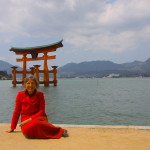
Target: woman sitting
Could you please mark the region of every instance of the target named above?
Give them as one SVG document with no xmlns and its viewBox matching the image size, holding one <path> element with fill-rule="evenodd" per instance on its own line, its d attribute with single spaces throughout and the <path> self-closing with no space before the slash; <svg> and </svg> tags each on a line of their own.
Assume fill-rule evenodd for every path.
<svg viewBox="0 0 150 150">
<path fill-rule="evenodd" d="M 17 97 L 16 98 L 16 102 L 14 112 L 12 118 L 10 130 L 6 131 L 9 133 L 14 132 L 14 131 L 16 128 L 20 115 L 21 115 L 21 124 L 19 125 L 21 128 L 23 135 L 28 138 L 33 138 L 52 139 L 57 139 L 62 137 L 67 137 L 68 135 L 67 130 L 60 128 L 62 127 L 57 127 L 49 123 L 45 111 L 45 101 L 43 92 L 37 91 L 38 83 L 35 77 L 31 75 L 31 76 L 25 78 L 24 81 L 25 90 L 18 93 Z"/>
</svg>

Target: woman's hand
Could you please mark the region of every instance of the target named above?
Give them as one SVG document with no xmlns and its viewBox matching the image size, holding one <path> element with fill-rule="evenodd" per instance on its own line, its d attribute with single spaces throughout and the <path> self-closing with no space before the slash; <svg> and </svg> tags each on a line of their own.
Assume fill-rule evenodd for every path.
<svg viewBox="0 0 150 150">
<path fill-rule="evenodd" d="M 14 132 L 14 129 L 9 129 L 11 130 L 5 131 L 8 133 Z"/>
<path fill-rule="evenodd" d="M 21 123 L 19 126 L 20 127 L 24 126 L 24 125 L 32 120 L 32 118 L 30 118 L 22 122 Z"/>
</svg>

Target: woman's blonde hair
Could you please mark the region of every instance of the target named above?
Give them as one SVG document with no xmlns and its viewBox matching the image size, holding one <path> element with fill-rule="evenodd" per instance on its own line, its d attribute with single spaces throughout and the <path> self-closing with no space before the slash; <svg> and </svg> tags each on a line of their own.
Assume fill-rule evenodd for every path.
<svg viewBox="0 0 150 150">
<path fill-rule="evenodd" d="M 24 87 L 25 85 L 30 79 L 34 80 L 34 81 L 36 85 L 37 88 L 39 86 L 39 82 L 37 80 L 34 75 L 31 75 L 25 78 L 24 79 Z"/>
</svg>

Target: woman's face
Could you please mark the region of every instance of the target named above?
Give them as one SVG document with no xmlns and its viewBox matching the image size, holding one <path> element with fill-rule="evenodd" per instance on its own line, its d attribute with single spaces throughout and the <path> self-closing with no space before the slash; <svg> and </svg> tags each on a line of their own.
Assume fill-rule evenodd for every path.
<svg viewBox="0 0 150 150">
<path fill-rule="evenodd" d="M 30 95 L 31 94 L 32 94 L 36 88 L 36 85 L 33 79 L 31 79 L 27 81 L 25 85 L 25 87 Z"/>
</svg>

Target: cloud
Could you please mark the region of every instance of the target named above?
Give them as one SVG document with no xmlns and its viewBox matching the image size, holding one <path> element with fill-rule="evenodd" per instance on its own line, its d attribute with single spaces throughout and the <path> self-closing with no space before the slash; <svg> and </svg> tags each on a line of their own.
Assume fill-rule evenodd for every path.
<svg viewBox="0 0 150 150">
<path fill-rule="evenodd" d="M 140 26 L 142 24 L 139 22 L 143 21 L 144 24 L 150 22 L 145 20 L 149 20 L 150 12 L 149 7 L 148 7 L 150 3 L 148 0 L 142 1 L 138 1 L 140 2 L 136 3 L 136 0 L 130 0 L 132 1 L 126 0 L 128 1 L 114 1 L 116 2 L 112 4 L 104 5 L 106 6 L 104 10 L 99 16 L 99 20 L 100 24 L 103 24 L 107 26 L 119 27 L 123 26 L 132 27 L 134 27 L 130 25 L 133 24 L 135 28 L 135 24 L 136 22 L 139 23 Z"/>
<path fill-rule="evenodd" d="M 0 59 L 1 60 L 5 60 L 5 58 L 1 56 Z"/>
<path fill-rule="evenodd" d="M 102 8 L 96 11 L 92 12 L 92 11 L 88 12 L 86 17 L 88 23 L 84 26 L 85 27 L 81 26 L 72 32 L 74 33 L 68 35 L 67 41 L 75 45 L 79 48 L 84 49 L 95 50 L 105 50 L 113 52 L 120 52 L 137 48 L 137 45 L 141 44 L 145 42 L 145 40 L 149 39 L 149 26 L 150 22 L 148 18 L 150 17 L 149 1 L 141 1 L 137 4 L 135 0 L 127 1 L 115 1 L 112 3 L 108 3 L 105 5 L 103 5 L 103 10 Z"/>
<path fill-rule="evenodd" d="M 82 50 L 99 51 L 103 50 L 113 52 L 121 52 L 129 50 L 134 49 L 140 44 L 144 43 L 148 39 L 150 38 L 150 25 L 149 27 L 150 21 L 149 19 L 150 15 L 150 1 L 148 0 L 141 1 L 133 0 L 120 1 L 118 0 L 82 0 L 84 1 L 76 0 L 35 0 L 9 0 L 6 2 L 5 0 L 1 0 L 0 3 L 1 8 L 0 11 L 0 34 L 1 39 L 7 43 L 14 39 L 21 38 L 35 38 L 33 37 L 47 38 L 60 37 L 64 39 L 65 43 L 70 45 L 73 49 L 77 48 Z"/>
</svg>

